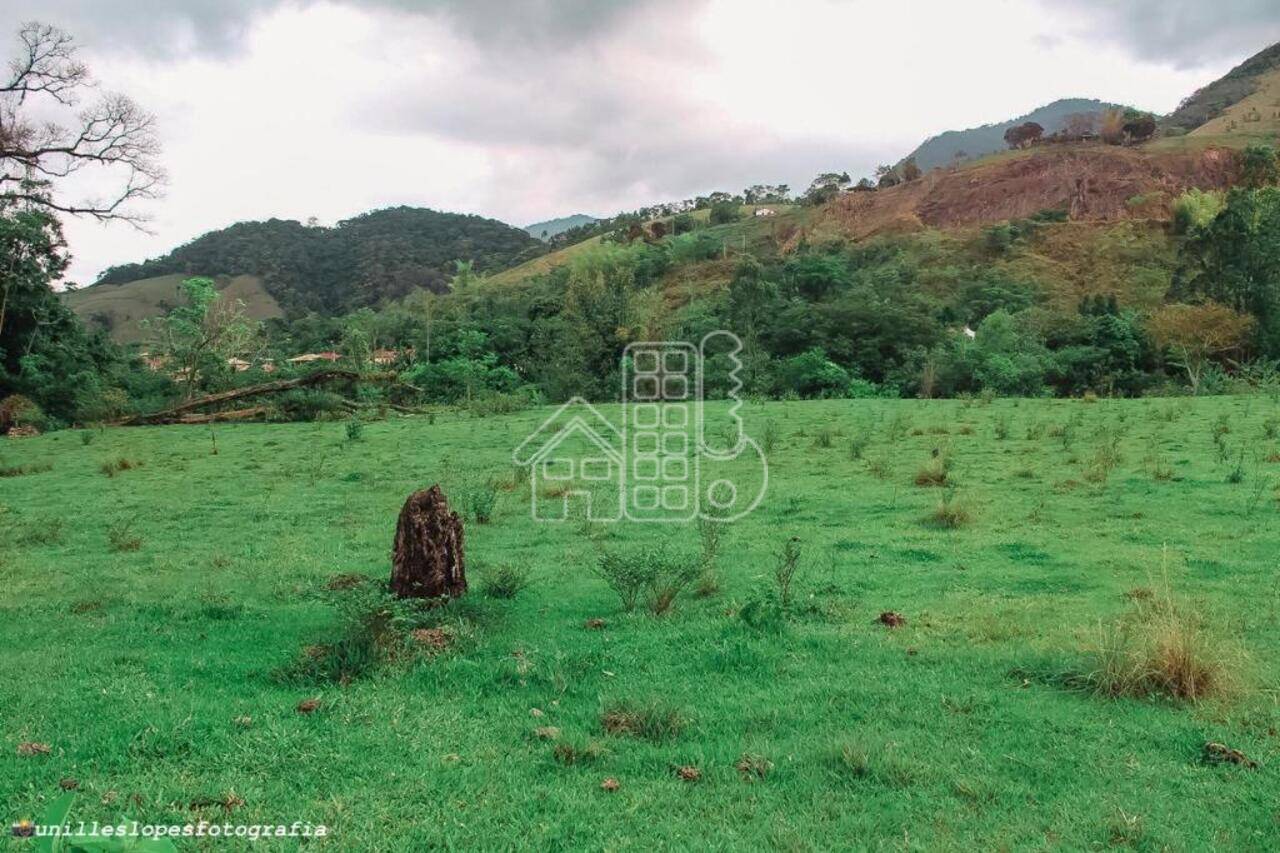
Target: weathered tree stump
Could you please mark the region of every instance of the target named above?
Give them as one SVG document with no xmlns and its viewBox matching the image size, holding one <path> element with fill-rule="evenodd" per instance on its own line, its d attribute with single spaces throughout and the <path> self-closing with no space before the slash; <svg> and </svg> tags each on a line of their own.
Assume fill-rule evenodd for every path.
<svg viewBox="0 0 1280 853">
<path fill-rule="evenodd" d="M 457 597 L 466 592 L 463 525 L 457 513 L 450 511 L 446 499 L 438 485 L 433 485 L 428 489 L 415 492 L 406 501 L 399 515 L 393 549 L 393 565 L 390 586 L 396 596 L 403 598 Z"/>
</svg>

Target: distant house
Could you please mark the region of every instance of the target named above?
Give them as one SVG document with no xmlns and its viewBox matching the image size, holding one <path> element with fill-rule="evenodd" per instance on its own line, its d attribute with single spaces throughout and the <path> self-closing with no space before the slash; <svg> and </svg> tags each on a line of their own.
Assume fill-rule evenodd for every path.
<svg viewBox="0 0 1280 853">
<path fill-rule="evenodd" d="M 759 217 L 771 217 L 776 215 L 776 212 L 773 208 L 761 207 L 754 210 L 754 216 Z"/>
<path fill-rule="evenodd" d="M 414 349 L 410 347 L 402 350 L 392 349 L 379 349 L 374 351 L 371 356 L 372 363 L 382 366 L 389 366 L 397 363 L 403 360 L 411 360 L 414 355 Z"/>
<path fill-rule="evenodd" d="M 341 357 L 340 353 L 329 351 L 318 353 L 307 353 L 288 359 L 289 364 L 306 364 L 320 361 L 337 362 Z"/>
</svg>

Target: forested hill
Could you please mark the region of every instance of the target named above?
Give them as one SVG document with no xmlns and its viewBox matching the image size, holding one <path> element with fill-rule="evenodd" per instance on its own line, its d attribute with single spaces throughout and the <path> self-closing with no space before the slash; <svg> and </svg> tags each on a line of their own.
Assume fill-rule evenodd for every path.
<svg viewBox="0 0 1280 853">
<path fill-rule="evenodd" d="M 964 130 L 950 130 L 929 138 L 905 159 L 913 159 L 920 168 L 926 170 L 951 164 L 957 160 L 975 159 L 1008 148 L 1003 134 L 1010 128 L 1025 122 L 1035 122 L 1041 125 L 1046 133 L 1052 133 L 1063 128 L 1068 117 L 1083 114 L 1098 115 L 1116 105 L 1092 99 L 1074 98 L 1054 101 L 1027 114 L 1004 122 L 990 124 Z"/>
<path fill-rule="evenodd" d="M 544 252 L 543 244 L 525 232 L 493 219 L 403 206 L 367 213 L 338 223 L 335 227 L 308 226 L 291 219 L 240 223 L 201 236 L 159 258 L 109 268 L 96 284 L 118 284 L 170 274 L 215 275 L 257 275 L 287 313 L 294 316 L 310 311 L 332 315 L 402 297 L 417 287 L 443 292 L 459 260 L 472 261 L 476 272 L 494 272 Z"/>
</svg>

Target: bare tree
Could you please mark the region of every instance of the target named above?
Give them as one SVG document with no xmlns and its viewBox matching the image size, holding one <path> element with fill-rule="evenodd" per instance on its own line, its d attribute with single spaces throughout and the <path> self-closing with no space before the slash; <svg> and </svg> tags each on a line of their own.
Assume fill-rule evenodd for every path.
<svg viewBox="0 0 1280 853">
<path fill-rule="evenodd" d="M 77 110 L 83 98 L 97 89 L 86 66 L 75 57 L 77 48 L 71 36 L 53 26 L 34 22 L 23 25 L 18 34 L 20 52 L 9 64 L 10 76 L 0 86 L 0 200 L 14 201 L 60 213 L 91 216 L 100 220 L 123 220 L 140 226 L 144 218 L 129 206 L 132 201 L 156 197 L 166 178 L 157 161 L 159 150 L 153 117 L 124 95 L 102 92 L 87 106 Z M 103 198 L 65 200 L 55 193 L 57 182 L 90 167 L 112 174 L 117 187 Z M 36 119 L 36 114 L 55 118 Z"/>
</svg>

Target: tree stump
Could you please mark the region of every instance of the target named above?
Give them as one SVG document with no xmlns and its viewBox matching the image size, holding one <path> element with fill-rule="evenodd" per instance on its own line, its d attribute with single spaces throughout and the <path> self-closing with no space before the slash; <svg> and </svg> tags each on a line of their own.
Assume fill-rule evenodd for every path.
<svg viewBox="0 0 1280 853">
<path fill-rule="evenodd" d="M 391 578 L 391 589 L 397 597 L 406 598 L 458 597 L 466 591 L 462 521 L 457 513 L 450 511 L 446 499 L 438 485 L 433 485 L 428 489 L 415 492 L 406 501 L 399 515 L 393 549 L 393 566 Z"/>
</svg>

